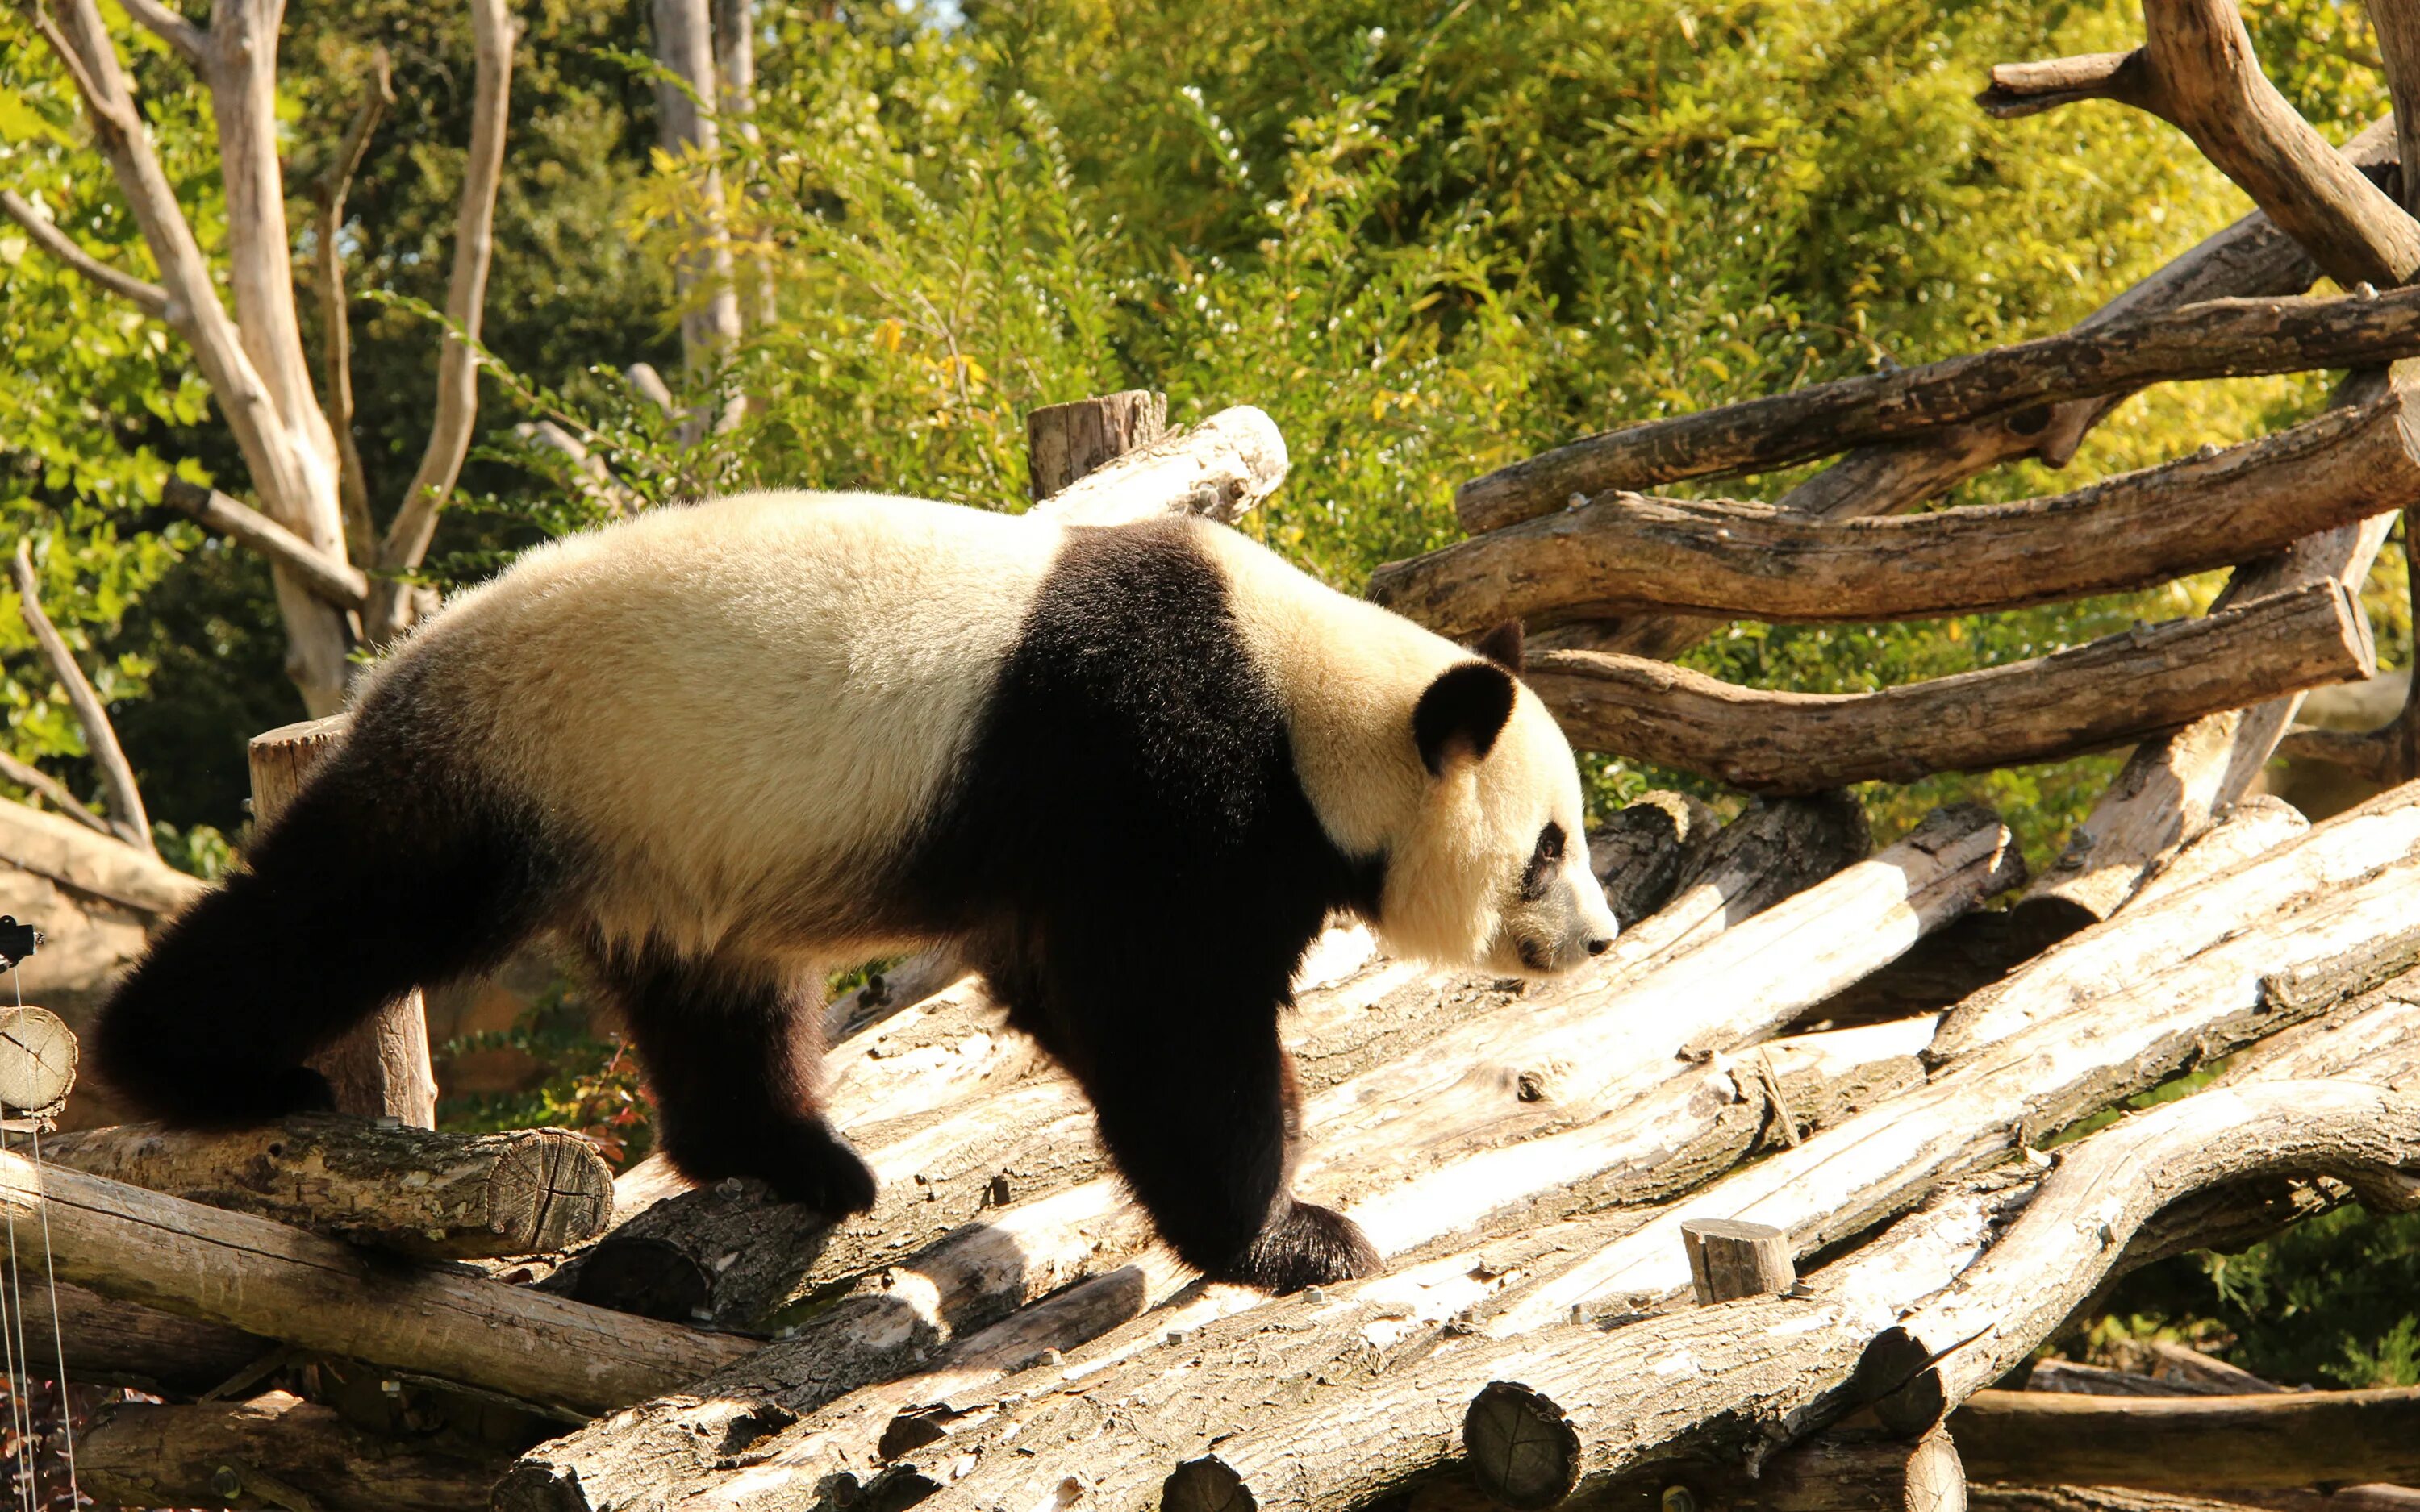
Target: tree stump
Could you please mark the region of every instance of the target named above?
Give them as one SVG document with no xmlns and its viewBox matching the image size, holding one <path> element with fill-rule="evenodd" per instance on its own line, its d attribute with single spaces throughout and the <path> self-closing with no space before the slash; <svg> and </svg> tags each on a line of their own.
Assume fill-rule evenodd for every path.
<svg viewBox="0 0 2420 1512">
<path fill-rule="evenodd" d="M 386 1005 L 311 1062 L 331 1083 L 339 1111 L 362 1116 L 393 1118 L 411 1127 L 433 1128 L 437 1089 L 430 1062 L 423 996 L 417 989 Z M 348 717 L 339 716 L 281 727 L 253 738 L 249 745 L 255 823 L 266 827 L 299 792 L 312 770 L 336 747 L 349 724 Z"/>
<path fill-rule="evenodd" d="M 1027 417 L 1032 500 L 1038 502 L 1059 492 L 1113 458 L 1158 440 L 1166 431 L 1166 395 L 1149 391 L 1124 391 L 1114 393 L 1035 409 Z"/>
</svg>

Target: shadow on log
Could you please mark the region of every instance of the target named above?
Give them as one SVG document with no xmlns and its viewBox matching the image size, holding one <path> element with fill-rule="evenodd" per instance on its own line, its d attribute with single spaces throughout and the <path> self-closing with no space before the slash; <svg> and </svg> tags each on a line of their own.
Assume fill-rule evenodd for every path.
<svg viewBox="0 0 2420 1512">
<path fill-rule="evenodd" d="M 75 1443 L 82 1489 L 102 1505 L 274 1508 L 295 1512 L 313 1504 L 351 1512 L 458 1512 L 483 1505 L 502 1463 L 454 1457 L 361 1431 L 348 1425 L 334 1410 L 277 1391 L 250 1401 L 178 1406 L 124 1403 L 106 1405 Z"/>
</svg>

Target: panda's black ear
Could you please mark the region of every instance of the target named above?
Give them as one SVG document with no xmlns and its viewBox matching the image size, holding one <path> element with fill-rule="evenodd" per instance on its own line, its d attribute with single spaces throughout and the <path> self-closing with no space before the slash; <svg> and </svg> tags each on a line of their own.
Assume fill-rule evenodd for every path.
<svg viewBox="0 0 2420 1512">
<path fill-rule="evenodd" d="M 1517 689 L 1511 672 L 1491 661 L 1459 663 L 1439 675 L 1423 692 L 1414 711 L 1414 735 L 1422 762 L 1433 776 L 1443 772 L 1449 760 L 1458 753 L 1483 760 L 1511 717 Z"/>
<path fill-rule="evenodd" d="M 1471 650 L 1517 675 L 1523 669 L 1525 631 L 1523 622 L 1518 619 L 1509 619 L 1494 626 L 1472 643 Z"/>
</svg>

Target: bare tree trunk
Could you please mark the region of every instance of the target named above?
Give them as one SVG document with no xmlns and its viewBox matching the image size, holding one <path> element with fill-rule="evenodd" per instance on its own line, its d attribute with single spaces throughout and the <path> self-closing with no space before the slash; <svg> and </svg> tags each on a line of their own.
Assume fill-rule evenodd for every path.
<svg viewBox="0 0 2420 1512">
<path fill-rule="evenodd" d="M 719 89 L 710 0 L 652 0 L 657 60 L 687 88 L 660 81 L 657 88 L 659 146 L 675 161 L 702 162 L 693 188 L 701 207 L 696 220 L 680 230 L 688 244 L 675 262 L 675 290 L 682 303 L 681 325 L 685 363 L 694 383 L 729 358 L 741 334 L 739 304 L 722 205 L 723 186 L 716 158 L 721 148 L 717 109 Z M 735 397 L 716 415 L 694 416 L 692 424 L 722 430 L 737 423 L 744 408 Z"/>
</svg>

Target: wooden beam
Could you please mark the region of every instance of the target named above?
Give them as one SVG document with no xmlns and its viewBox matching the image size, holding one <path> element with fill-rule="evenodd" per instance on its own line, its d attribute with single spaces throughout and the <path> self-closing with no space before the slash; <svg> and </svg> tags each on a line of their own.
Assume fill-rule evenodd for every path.
<svg viewBox="0 0 2420 1512">
<path fill-rule="evenodd" d="M 599 1309 L 470 1275 L 407 1267 L 287 1227 L 0 1152 L 0 1203 L 21 1228 L 47 1222 L 57 1276 L 104 1295 L 570 1412 L 596 1414 L 671 1390 L 737 1361 L 754 1348 L 746 1341 Z"/>
<path fill-rule="evenodd" d="M 1867 694 L 1818 695 L 1751 690 L 1646 658 L 1555 650 L 1532 656 L 1525 678 L 1555 712 L 1574 745 L 1697 772 L 1754 792 L 1805 792 L 1874 779 L 1910 781 L 1934 772 L 1978 770 L 2055 760 L 2137 741 L 2216 712 L 2236 709 L 2304 688 L 2367 676 L 2374 663 L 2365 617 L 2349 591 L 2326 581 L 2201 618 L 2138 628 L 2054 655 Z"/>
<path fill-rule="evenodd" d="M 498 1460 L 454 1457 L 419 1444 L 376 1435 L 349 1424 L 335 1409 L 279 1391 L 246 1401 L 223 1401 L 186 1406 L 128 1402 L 105 1405 L 77 1436 L 76 1461 L 82 1489 L 102 1504 L 264 1508 L 301 1512 L 313 1504 L 352 1512 L 457 1512 L 482 1504 L 503 1465 Z"/>
<path fill-rule="evenodd" d="M 380 1124 L 350 1117 L 304 1115 L 234 1132 L 194 1132 L 139 1124 L 68 1133 L 45 1146 L 45 1158 L 79 1171 L 228 1210 L 248 1212 L 342 1239 L 427 1257 L 496 1257 L 566 1249 L 601 1235 L 612 1214 L 612 1171 L 588 1142 L 562 1129 L 528 1129 L 489 1134 L 461 1134 Z"/>
<path fill-rule="evenodd" d="M 1912 516 L 1834 521 L 1761 501 L 1668 500 L 1621 492 L 1377 569 L 1368 588 L 1372 599 L 1450 637 L 1469 637 L 1510 616 L 1536 628 L 1635 612 L 1705 614 L 1776 622 L 1879 622 L 1997 610 L 2134 589 L 2283 550 L 2296 539 L 2420 502 L 2420 414 L 2402 394 L 2389 394 L 2363 408 L 2333 410 L 2281 434 L 2112 478 L 2066 495 Z"/>
<path fill-rule="evenodd" d="M 2237 1489 L 2300 1489 L 2315 1486 L 2420 1480 L 2420 1389 L 2386 1389 L 2236 1396 L 2102 1396 L 1986 1390 L 1977 1392 L 1949 1415 L 1948 1424 L 1976 1479 L 2009 1482 L 2118 1486 L 2170 1492 L 2213 1492 Z"/>
<path fill-rule="evenodd" d="M 1588 437 L 1474 480 L 1457 492 L 1456 509 L 1466 531 L 1475 534 L 1566 507 L 1572 500 L 1609 490 L 1639 489 L 1685 479 L 1769 471 L 1869 442 L 2030 409 L 2128 392 L 2157 382 L 2375 364 L 2420 353 L 2420 289 L 2322 298 L 2221 300 L 2119 316 L 2088 328 L 1931 363 L 1844 379 Z"/>
</svg>

